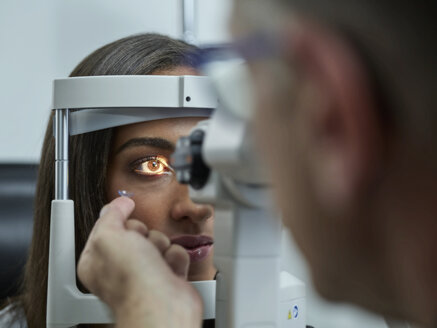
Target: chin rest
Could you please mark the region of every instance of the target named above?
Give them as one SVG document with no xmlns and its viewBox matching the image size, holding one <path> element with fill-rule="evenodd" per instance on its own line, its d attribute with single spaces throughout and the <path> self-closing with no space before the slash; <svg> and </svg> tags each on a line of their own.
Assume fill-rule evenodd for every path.
<svg viewBox="0 0 437 328">
<path fill-rule="evenodd" d="M 21 279 L 32 235 L 33 215 L 33 205 L 37 175 L 38 166 L 35 164 L 0 164 L 0 302 L 8 297 L 14 296 L 17 292 L 19 283 Z"/>
</svg>

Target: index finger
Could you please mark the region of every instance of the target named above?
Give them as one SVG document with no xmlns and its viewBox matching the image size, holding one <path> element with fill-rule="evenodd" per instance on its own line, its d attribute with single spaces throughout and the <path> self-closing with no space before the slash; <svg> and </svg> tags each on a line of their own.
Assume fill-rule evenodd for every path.
<svg viewBox="0 0 437 328">
<path fill-rule="evenodd" d="M 117 228 L 125 228 L 125 223 L 135 208 L 135 204 L 133 200 L 127 197 L 118 197 L 103 207 L 100 213 L 99 225 L 111 226 Z"/>
</svg>

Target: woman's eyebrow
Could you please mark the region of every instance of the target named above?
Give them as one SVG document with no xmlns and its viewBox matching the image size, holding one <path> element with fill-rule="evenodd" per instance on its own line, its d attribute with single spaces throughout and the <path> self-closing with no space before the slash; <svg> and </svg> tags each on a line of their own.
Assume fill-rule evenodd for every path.
<svg viewBox="0 0 437 328">
<path fill-rule="evenodd" d="M 145 146 L 149 146 L 157 148 L 159 148 L 173 152 L 175 149 L 175 144 L 168 140 L 163 138 L 155 137 L 145 137 L 141 138 L 134 138 L 129 140 L 118 148 L 115 154 L 117 154 L 124 150 L 132 147 Z"/>
</svg>

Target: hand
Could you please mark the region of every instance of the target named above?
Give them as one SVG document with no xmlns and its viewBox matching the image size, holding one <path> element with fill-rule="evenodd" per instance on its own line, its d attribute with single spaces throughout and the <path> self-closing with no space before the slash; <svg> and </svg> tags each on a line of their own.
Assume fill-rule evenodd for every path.
<svg viewBox="0 0 437 328">
<path fill-rule="evenodd" d="M 185 250 L 178 245 L 172 245 L 167 237 L 161 233 L 153 230 L 149 231 L 145 225 L 140 221 L 128 218 L 135 206 L 133 201 L 126 197 L 119 197 L 104 207 L 91 233 L 78 262 L 78 277 L 89 290 L 109 305 L 115 316 L 118 327 L 201 327 L 202 303 L 199 296 L 195 290 L 186 280 L 189 262 L 189 257 Z"/>
</svg>

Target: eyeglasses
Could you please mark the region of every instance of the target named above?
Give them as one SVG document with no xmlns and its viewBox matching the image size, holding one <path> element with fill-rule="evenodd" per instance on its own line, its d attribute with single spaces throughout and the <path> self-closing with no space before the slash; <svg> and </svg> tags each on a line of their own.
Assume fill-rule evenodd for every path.
<svg viewBox="0 0 437 328">
<path fill-rule="evenodd" d="M 260 31 L 255 31 L 247 37 L 235 40 L 234 42 L 214 47 L 204 47 L 189 55 L 190 64 L 202 71 L 208 64 L 219 61 L 233 61 L 238 60 L 244 62 L 248 62 L 280 56 L 285 50 L 285 42 L 280 32 L 275 33 Z M 388 128 L 392 125 L 392 115 L 394 110 L 393 101 L 389 96 L 383 76 L 374 58 L 369 55 L 369 51 L 362 43 L 360 38 L 356 36 L 353 32 L 342 29 L 337 29 L 337 32 L 341 34 L 348 43 L 353 47 L 360 58 L 367 71 L 373 92 L 378 108 L 378 113 L 381 119 L 382 124 Z"/>
<path fill-rule="evenodd" d="M 224 44 L 219 46 L 207 47 L 203 47 L 188 55 L 186 59 L 189 64 L 198 69 L 201 69 L 208 64 L 212 62 L 233 60 L 250 61 L 272 57 L 280 53 L 282 46 L 280 39 L 281 38 L 276 35 L 261 32 L 252 34 L 248 37 L 242 38 L 231 43 Z"/>
</svg>

